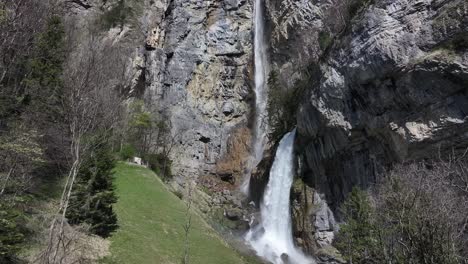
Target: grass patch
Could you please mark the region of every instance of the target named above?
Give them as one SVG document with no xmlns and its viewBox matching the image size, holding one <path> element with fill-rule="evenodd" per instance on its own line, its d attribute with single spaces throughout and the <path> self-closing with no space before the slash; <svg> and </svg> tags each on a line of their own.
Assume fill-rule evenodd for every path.
<svg viewBox="0 0 468 264">
<path fill-rule="evenodd" d="M 127 164 L 119 163 L 116 169 L 116 192 L 119 198 L 115 208 L 118 217 L 120 229 L 111 237 L 111 256 L 105 259 L 103 263 L 133 263 L 144 264 L 163 263 L 167 264 L 174 263 L 181 263 L 184 250 L 184 233 L 183 226 L 185 222 L 185 204 L 174 194 L 169 191 L 162 182 L 152 171 L 142 167 Z M 247 263 L 240 255 L 226 245 L 210 227 L 204 222 L 200 216 L 194 213 L 192 219 L 192 227 L 190 235 L 190 262 L 207 264 L 230 263 L 234 264 Z"/>
</svg>

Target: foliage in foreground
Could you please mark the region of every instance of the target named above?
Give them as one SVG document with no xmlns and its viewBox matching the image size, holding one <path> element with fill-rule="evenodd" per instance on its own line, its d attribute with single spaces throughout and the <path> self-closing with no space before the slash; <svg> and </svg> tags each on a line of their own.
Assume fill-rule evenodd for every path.
<svg viewBox="0 0 468 264">
<path fill-rule="evenodd" d="M 55 171 L 61 166 L 60 158 L 53 157 L 50 150 L 57 148 L 53 155 L 61 156 L 60 150 L 67 147 L 57 147 L 57 136 L 56 131 L 60 129 L 61 122 L 60 100 L 62 92 L 62 66 L 65 56 L 63 48 L 65 34 L 63 24 L 59 17 L 48 13 L 40 1 L 10 1 L 0 4 L 5 16 L 0 27 L 0 36 L 5 40 L 0 45 L 0 54 L 3 58 L 0 64 L 0 189 L 0 263 L 19 263 L 17 254 L 29 241 L 25 238 L 39 231 L 32 228 L 29 221 L 33 214 L 33 200 L 38 197 L 37 183 L 52 179 Z M 64 140 L 60 134 L 60 140 Z"/>
<path fill-rule="evenodd" d="M 385 176 L 385 180 L 381 183 L 370 193 L 354 189 L 343 206 L 342 210 L 345 222 L 342 226 L 336 242 L 336 246 L 350 263 L 436 263 L 440 264 L 465 263 L 468 259 L 467 223 L 468 219 L 468 167 L 466 161 L 458 161 L 410 164 L 397 166 Z"/>
</svg>

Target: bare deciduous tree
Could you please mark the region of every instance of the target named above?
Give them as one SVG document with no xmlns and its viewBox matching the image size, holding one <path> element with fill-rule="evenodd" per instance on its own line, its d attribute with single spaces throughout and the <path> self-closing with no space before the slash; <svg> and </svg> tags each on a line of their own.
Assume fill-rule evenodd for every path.
<svg viewBox="0 0 468 264">
<path fill-rule="evenodd" d="M 192 177 L 188 179 L 186 189 L 187 195 L 183 198 L 185 199 L 186 209 L 185 215 L 186 221 L 184 226 L 183 227 L 185 236 L 184 243 L 184 250 L 183 263 L 185 264 L 189 264 L 190 262 L 190 236 L 189 238 L 191 228 L 192 226 L 192 214 L 193 195 L 196 188 L 196 180 Z"/>
<path fill-rule="evenodd" d="M 101 43 L 97 37 L 91 35 L 86 45 L 78 48 L 72 55 L 65 68 L 64 90 L 65 94 L 63 104 L 66 115 L 66 121 L 70 138 L 70 167 L 62 193 L 59 207 L 49 229 L 49 240 L 48 245 L 41 257 L 42 263 L 62 263 L 59 256 L 64 255 L 67 248 L 64 243 L 67 239 L 64 230 L 66 223 L 66 214 L 73 188 L 83 159 L 90 151 L 89 137 L 96 133 L 104 135 L 113 130 L 118 122 L 121 113 L 118 92 L 110 79 L 113 75 L 109 71 L 117 71 L 127 66 L 112 60 L 120 61 L 117 53 L 109 54 L 105 52 L 106 48 Z"/>
<path fill-rule="evenodd" d="M 349 198 L 344 204 L 343 210 L 346 223 L 342 227 L 338 236 L 337 245 L 348 260 L 355 263 L 465 263 L 468 259 L 468 192 L 467 194 L 468 161 L 464 157 L 456 159 L 452 158 L 440 161 L 400 164 L 384 175 L 383 180 L 377 184 L 370 194 L 354 189 Z"/>
</svg>

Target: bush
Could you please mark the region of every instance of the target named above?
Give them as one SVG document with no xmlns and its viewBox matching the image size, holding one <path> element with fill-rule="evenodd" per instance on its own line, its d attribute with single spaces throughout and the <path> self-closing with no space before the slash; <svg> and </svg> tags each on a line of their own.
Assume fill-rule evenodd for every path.
<svg viewBox="0 0 468 264">
<path fill-rule="evenodd" d="M 365 192 L 356 187 L 354 187 L 341 209 L 343 216 L 346 221 L 346 223 L 340 226 L 340 233 L 335 242 L 336 246 L 342 253 L 346 260 L 352 263 L 370 263 L 369 260 L 371 259 L 375 260 L 376 256 L 372 256 L 376 251 L 375 228 L 374 209 L 371 204 L 369 195 Z"/>
<path fill-rule="evenodd" d="M 364 8 L 368 6 L 373 0 L 354 0 L 353 2 L 352 0 L 348 10 L 349 16 L 352 19 Z"/>
<path fill-rule="evenodd" d="M 65 47 L 65 29 L 60 17 L 56 16 L 48 18 L 46 30 L 39 35 L 35 48 L 34 54 L 28 62 L 29 74 L 24 81 L 27 93 L 22 101 L 26 101 L 31 100 L 31 111 L 43 114 L 45 119 L 55 123 L 57 119 L 63 117 L 62 99 L 63 101 L 63 79 L 62 81 L 63 65 L 66 56 Z"/>
<path fill-rule="evenodd" d="M 172 174 L 171 170 L 172 162 L 168 157 L 163 154 L 149 154 L 144 157 L 144 161 L 148 162 L 149 168 L 159 175 L 164 181 L 168 181 L 172 178 Z"/>
<path fill-rule="evenodd" d="M 2 204 L 0 204 L 0 263 L 13 263 L 16 258 L 16 253 L 20 250 L 25 237 L 25 232 L 19 223 L 23 221 L 23 214 L 19 211 L 15 209 Z"/>
<path fill-rule="evenodd" d="M 126 161 L 132 159 L 136 154 L 136 150 L 134 146 L 129 144 L 123 145 L 119 153 L 119 156 L 121 160 Z"/>
<path fill-rule="evenodd" d="M 325 31 L 321 31 L 319 34 L 318 39 L 320 48 L 324 51 L 332 44 L 333 39 L 330 34 L 330 33 Z"/>
<path fill-rule="evenodd" d="M 125 0 L 119 0 L 118 2 L 102 15 L 101 19 L 101 23 L 104 29 L 109 29 L 117 26 L 122 28 L 132 12 L 131 8 L 130 8 L 126 5 Z"/>
<path fill-rule="evenodd" d="M 278 142 L 282 136 L 293 129 L 296 124 L 296 116 L 298 107 L 297 107 L 309 87 L 314 87 L 319 79 L 320 74 L 318 65 L 312 64 L 307 69 L 302 72 L 302 79 L 297 80 L 294 86 L 286 89 L 280 85 L 277 71 L 271 71 L 268 80 L 268 100 L 266 109 L 268 114 L 267 120 L 271 130 L 269 137 L 271 142 Z"/>
<path fill-rule="evenodd" d="M 143 158 L 149 151 L 149 147 L 154 139 L 153 137 L 155 129 L 158 128 L 156 123 L 155 118 L 152 113 L 146 110 L 143 100 L 134 100 L 129 104 L 128 121 L 126 134 L 127 142 L 135 147 L 136 154 Z"/>
</svg>

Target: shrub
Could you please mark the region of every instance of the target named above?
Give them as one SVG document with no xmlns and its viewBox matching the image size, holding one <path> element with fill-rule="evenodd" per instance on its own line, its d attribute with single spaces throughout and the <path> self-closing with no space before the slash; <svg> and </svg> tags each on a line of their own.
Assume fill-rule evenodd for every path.
<svg viewBox="0 0 468 264">
<path fill-rule="evenodd" d="M 23 214 L 19 211 L 5 205 L 0 204 L 0 263 L 14 263 L 15 258 L 16 254 L 20 249 L 25 237 L 25 232 L 19 223 L 23 221 Z"/>
<path fill-rule="evenodd" d="M 21 101 L 25 102 L 31 100 L 32 111 L 43 114 L 48 120 L 54 122 L 63 115 L 62 103 L 63 97 L 63 82 L 62 77 L 63 69 L 63 65 L 65 58 L 65 30 L 61 18 L 56 16 L 48 18 L 46 30 L 39 35 L 35 48 L 34 54 L 28 61 L 29 74 L 25 80 L 27 94 Z"/>
<path fill-rule="evenodd" d="M 332 44 L 333 39 L 330 34 L 331 33 L 324 31 L 320 31 L 319 34 L 318 39 L 320 48 L 324 51 Z"/>
<path fill-rule="evenodd" d="M 126 5 L 125 0 L 119 0 L 118 2 L 102 15 L 101 20 L 102 27 L 105 29 L 109 29 L 117 26 L 122 28 L 132 12 L 131 8 Z"/>
<path fill-rule="evenodd" d="M 361 10 L 369 5 L 373 0 L 354 0 L 353 2 L 352 0 L 348 10 L 348 11 L 350 19 L 353 19 Z"/>
<path fill-rule="evenodd" d="M 126 135 L 127 141 L 135 147 L 136 154 L 143 158 L 149 151 L 149 147 L 153 139 L 154 130 L 158 128 L 156 123 L 155 118 L 152 113 L 146 110 L 143 100 L 134 100 L 129 104 L 128 121 Z"/>
<path fill-rule="evenodd" d="M 124 161 L 132 159 L 136 154 L 136 150 L 134 146 L 130 144 L 125 144 L 121 149 L 119 153 L 119 155 L 120 159 Z"/>
<path fill-rule="evenodd" d="M 348 261 L 352 263 L 368 263 L 369 260 L 376 251 L 375 229 L 374 218 L 374 209 L 371 204 L 369 195 L 365 192 L 356 187 L 355 186 L 345 202 L 342 206 L 341 211 L 346 222 L 345 224 L 341 225 L 339 235 L 336 241 L 336 246 L 343 254 Z"/>
<path fill-rule="evenodd" d="M 307 69 L 302 72 L 302 79 L 297 80 L 294 86 L 289 88 L 282 87 L 279 82 L 278 73 L 275 71 L 271 71 L 268 80 L 268 100 L 266 109 L 268 114 L 267 120 L 271 130 L 269 137 L 272 142 L 277 142 L 286 133 L 292 130 L 296 124 L 296 116 L 298 107 L 297 107 L 309 87 L 314 87 L 319 79 L 320 74 L 318 65 L 312 63 Z"/>
<path fill-rule="evenodd" d="M 164 181 L 168 181 L 172 178 L 172 174 L 171 170 L 172 162 L 168 157 L 163 154 L 149 154 L 144 157 L 144 161 L 148 162 L 149 168 L 159 175 Z"/>
</svg>

